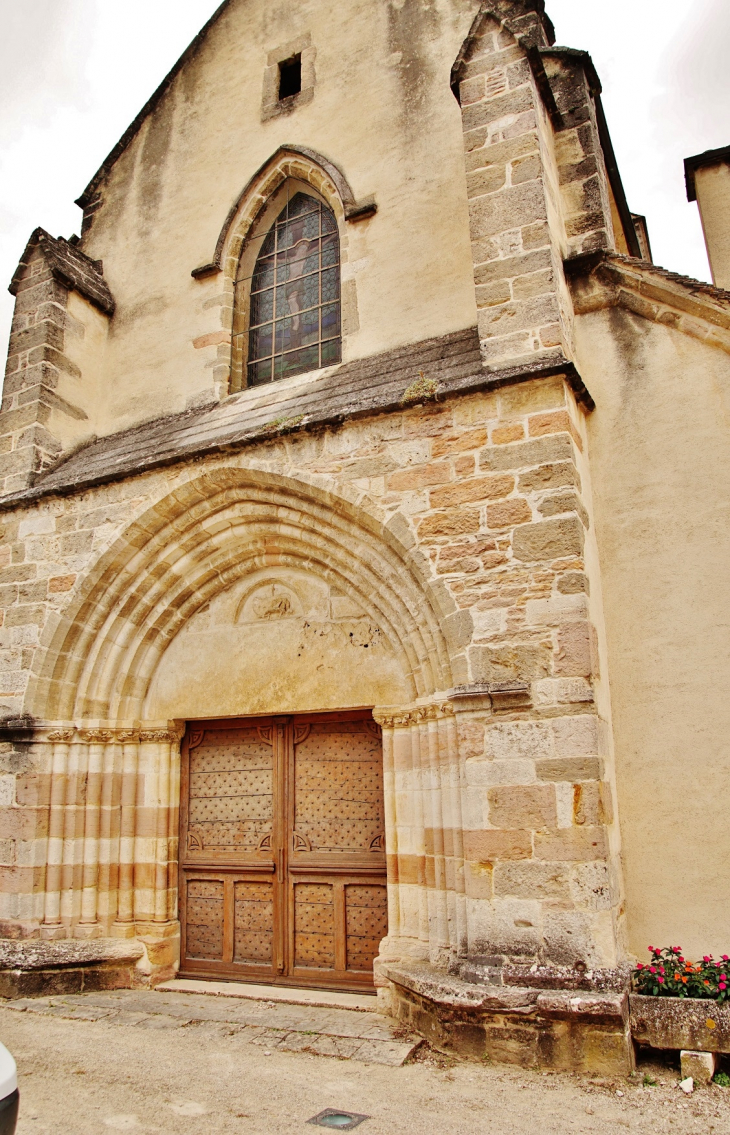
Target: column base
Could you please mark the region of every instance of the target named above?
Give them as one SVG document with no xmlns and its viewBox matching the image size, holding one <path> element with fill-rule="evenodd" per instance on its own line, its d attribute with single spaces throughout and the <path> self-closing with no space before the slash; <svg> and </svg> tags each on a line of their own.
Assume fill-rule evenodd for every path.
<svg viewBox="0 0 730 1135">
<path fill-rule="evenodd" d="M 41 925 L 39 932 L 40 939 L 47 941 L 54 941 L 68 938 L 68 928 L 62 924 L 57 925 Z"/>
<path fill-rule="evenodd" d="M 133 938 L 137 937 L 137 930 L 134 922 L 114 922 L 110 929 L 110 936 L 114 938 L 118 938 L 122 939 Z"/>
<path fill-rule="evenodd" d="M 80 940 L 92 940 L 101 937 L 102 931 L 101 925 L 97 922 L 95 923 L 85 924 L 81 923 L 74 926 L 73 931 L 73 937 Z"/>
</svg>

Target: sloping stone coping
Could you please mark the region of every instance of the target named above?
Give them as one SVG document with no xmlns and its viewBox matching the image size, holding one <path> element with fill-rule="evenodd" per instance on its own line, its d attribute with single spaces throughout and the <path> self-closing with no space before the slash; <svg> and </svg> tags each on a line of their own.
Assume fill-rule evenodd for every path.
<svg viewBox="0 0 730 1135">
<path fill-rule="evenodd" d="M 28 969 L 32 970 L 94 964 L 129 962 L 135 963 L 145 954 L 141 942 L 131 939 L 98 939 L 89 941 L 69 939 L 50 941 L 32 940 L 0 940 L 0 970 L 13 969 Z"/>
<path fill-rule="evenodd" d="M 65 940 L 46 941 L 33 939 L 20 941 L 12 940 L 0 940 L 0 997 L 11 998 L 130 987 L 137 984 L 135 970 L 136 965 L 146 952 L 141 942 L 128 939 Z"/>
<path fill-rule="evenodd" d="M 646 996 L 637 994 L 630 994 L 630 1014 L 632 1034 L 636 1042 L 660 1049 L 684 1050 L 717 1053 L 730 1053 L 730 1006 L 709 1000 Z"/>
<path fill-rule="evenodd" d="M 628 993 L 529 988 L 509 985 L 483 985 L 471 983 L 419 962 L 397 963 L 380 962 L 379 973 L 391 983 L 391 1010 L 404 1024 L 425 1036 L 437 1048 L 469 1058 L 486 1059 L 532 1068 L 566 1070 L 603 1075 L 625 1075 L 633 1071 L 633 1049 L 630 1036 Z"/>
</svg>

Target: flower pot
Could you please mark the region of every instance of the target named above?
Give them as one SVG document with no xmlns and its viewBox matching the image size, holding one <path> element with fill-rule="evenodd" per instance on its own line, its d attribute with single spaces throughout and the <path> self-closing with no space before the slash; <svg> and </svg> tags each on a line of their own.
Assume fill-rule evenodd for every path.
<svg viewBox="0 0 730 1135">
<path fill-rule="evenodd" d="M 631 993 L 630 998 L 630 1016 L 632 1036 L 636 1042 L 660 1049 L 685 1050 L 724 1053 L 730 1053 L 730 1004 L 701 999 L 645 996 Z"/>
</svg>

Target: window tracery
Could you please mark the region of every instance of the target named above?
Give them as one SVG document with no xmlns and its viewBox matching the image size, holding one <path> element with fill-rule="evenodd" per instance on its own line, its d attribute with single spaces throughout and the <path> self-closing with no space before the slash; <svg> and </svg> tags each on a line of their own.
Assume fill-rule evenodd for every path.
<svg viewBox="0 0 730 1135">
<path fill-rule="evenodd" d="M 257 385 L 334 364 L 341 360 L 340 245 L 336 219 L 332 212 L 320 199 L 298 190 L 285 204 L 263 240 L 253 271 L 250 290 L 247 355 L 247 385 Z"/>
</svg>

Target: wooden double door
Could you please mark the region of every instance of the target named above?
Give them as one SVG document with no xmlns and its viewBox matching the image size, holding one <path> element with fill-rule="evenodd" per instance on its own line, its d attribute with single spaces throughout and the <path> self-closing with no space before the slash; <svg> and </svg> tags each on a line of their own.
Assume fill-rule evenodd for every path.
<svg viewBox="0 0 730 1135">
<path fill-rule="evenodd" d="M 381 730 L 367 712 L 212 721 L 190 724 L 183 743 L 182 766 L 180 868 L 180 906 L 183 974 L 329 988 L 373 989 L 372 963 L 387 929 L 385 845 Z"/>
</svg>

